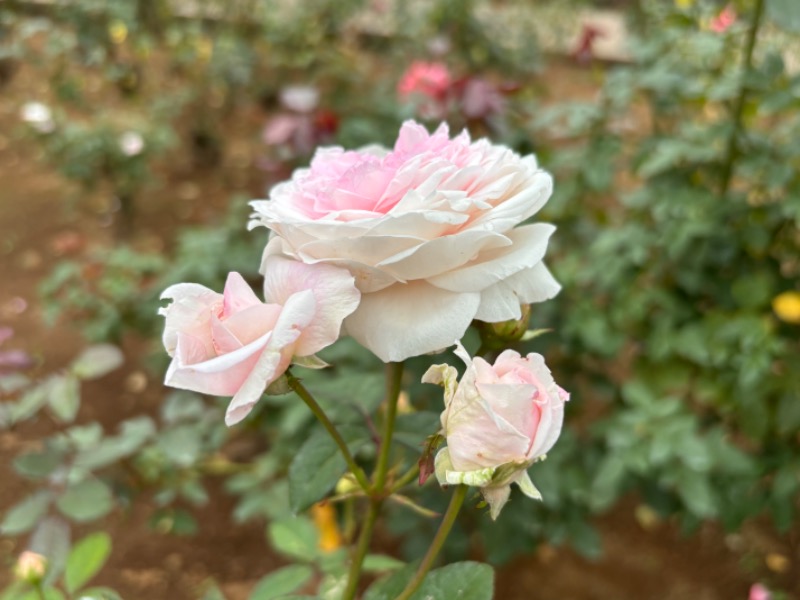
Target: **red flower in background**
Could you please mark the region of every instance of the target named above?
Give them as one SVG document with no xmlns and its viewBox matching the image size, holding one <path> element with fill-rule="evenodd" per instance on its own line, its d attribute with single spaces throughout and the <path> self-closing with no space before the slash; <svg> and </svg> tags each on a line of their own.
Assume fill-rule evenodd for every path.
<svg viewBox="0 0 800 600">
<path fill-rule="evenodd" d="M 435 100 L 442 100 L 447 96 L 452 80 L 449 70 L 443 63 L 433 62 L 414 61 L 403 74 L 397 86 L 398 93 L 402 97 L 408 97 L 415 94 L 420 94 Z"/>
</svg>

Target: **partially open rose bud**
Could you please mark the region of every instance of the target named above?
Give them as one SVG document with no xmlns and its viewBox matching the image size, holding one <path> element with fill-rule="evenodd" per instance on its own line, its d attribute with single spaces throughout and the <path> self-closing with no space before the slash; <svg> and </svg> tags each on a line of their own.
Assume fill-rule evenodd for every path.
<svg viewBox="0 0 800 600">
<path fill-rule="evenodd" d="M 17 579 L 33 585 L 40 583 L 44 577 L 47 569 L 47 560 L 45 556 L 31 551 L 25 551 L 20 555 L 14 568 L 14 574 Z"/>
<path fill-rule="evenodd" d="M 529 478 L 527 468 L 537 461 L 543 460 L 560 435 L 563 421 L 564 405 L 570 395 L 556 384 L 541 355 L 532 353 L 524 357 L 512 350 L 503 351 L 492 366 L 481 357 L 471 358 L 459 343 L 455 352 L 468 366 L 459 383 L 455 367 L 435 364 L 423 376 L 423 382 L 441 384 L 445 389 L 445 409 L 440 418 L 448 446 L 438 452 L 435 462 L 436 477 L 442 485 L 462 484 L 479 487 L 490 508 L 492 518 L 496 519 L 510 495 L 510 483 L 516 483 L 524 494 L 535 499 L 541 499 L 541 495 Z"/>
</svg>

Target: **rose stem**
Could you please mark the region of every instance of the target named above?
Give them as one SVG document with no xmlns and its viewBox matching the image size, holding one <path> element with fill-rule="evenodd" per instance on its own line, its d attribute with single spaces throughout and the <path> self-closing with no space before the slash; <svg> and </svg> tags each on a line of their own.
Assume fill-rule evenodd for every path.
<svg viewBox="0 0 800 600">
<path fill-rule="evenodd" d="M 425 556 L 420 564 L 414 577 L 408 584 L 401 594 L 394 600 L 408 600 L 419 587 L 430 570 L 444 543 L 450 532 L 465 498 L 469 486 L 463 485 L 458 485 L 455 489 L 450 501 L 449 505 L 436 534 Z"/>
<path fill-rule="evenodd" d="M 369 508 L 367 515 L 360 532 L 356 548 L 350 566 L 346 588 L 342 596 L 343 600 L 353 600 L 356 595 L 363 561 L 369 549 L 373 530 L 383 502 L 381 498 L 371 497 Z"/>
<path fill-rule="evenodd" d="M 392 492 L 396 492 L 419 476 L 419 465 L 416 463 L 410 467 L 407 472 L 398 479 L 393 485 L 391 489 Z"/>
<path fill-rule="evenodd" d="M 325 428 L 331 436 L 339 448 L 350 470 L 353 474 L 362 489 L 367 493 L 370 488 L 370 484 L 364 472 L 356 462 L 349 450 L 346 443 L 339 432 L 323 410 L 311 394 L 293 374 L 288 372 L 286 373 L 289 386 L 306 404 L 315 416 Z"/>
<path fill-rule="evenodd" d="M 386 380 L 387 384 L 386 409 L 383 432 L 379 454 L 373 478 L 374 491 L 379 494 L 383 492 L 386 481 L 391 446 L 397 409 L 398 400 L 401 389 L 401 380 L 404 366 L 402 362 L 394 362 L 386 364 Z"/>
<path fill-rule="evenodd" d="M 363 561 L 369 549 L 374 526 L 381 509 L 383 502 L 392 440 L 403 371 L 403 362 L 393 362 L 386 365 L 386 411 L 379 453 L 373 477 L 373 484 L 370 495 L 370 504 L 366 519 L 362 527 L 350 567 L 346 589 L 343 594 L 343 600 L 352 600 L 356 596 Z"/>
</svg>

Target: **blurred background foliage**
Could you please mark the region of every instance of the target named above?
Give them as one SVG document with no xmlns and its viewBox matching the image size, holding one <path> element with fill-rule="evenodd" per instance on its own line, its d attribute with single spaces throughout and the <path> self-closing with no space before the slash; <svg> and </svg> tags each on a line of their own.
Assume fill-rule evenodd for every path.
<svg viewBox="0 0 800 600">
<path fill-rule="evenodd" d="M 543 353 L 561 385 L 572 391 L 565 431 L 547 461 L 535 467 L 534 480 L 545 493 L 542 504 L 512 502 L 496 524 L 478 512 L 463 520 L 446 549 L 453 556 L 476 555 L 500 564 L 542 543 L 569 544 L 590 557 L 602 552 L 591 518 L 634 493 L 652 519 L 675 519 L 687 533 L 711 519 L 734 531 L 746 520 L 764 516 L 784 535 L 796 521 L 800 488 L 800 270 L 800 5 L 790 0 L 742 0 L 728 4 L 692 0 L 619 2 L 628 26 L 623 52 L 599 57 L 593 43 L 608 32 L 572 23 L 585 2 L 543 4 L 536 13 L 526 2 L 339 0 L 318 2 L 90 0 L 56 3 L 7 0 L 0 7 L 0 85 L 12 88 L 17 71 L 32 67 L 48 83 L 41 97 L 21 99 L 15 140 L 35 148 L 46 167 L 76 184 L 64 190 L 65 211 L 82 211 L 89 197 L 102 225 L 114 224 L 112 236 L 52 265 L 39 290 L 46 320 L 76 326 L 91 346 L 67 368 L 46 376 L 26 375 L 24 365 L 1 371 L 0 427 L 11 430 L 49 414 L 51 434 L 12 463 L 34 491 L 9 509 L 1 526 L 3 536 L 31 535 L 29 547 L 49 557 L 48 585 L 69 574 L 70 523 L 94 522 L 150 493 L 153 525 L 157 531 L 189 535 L 199 528 L 191 509 L 209 502 L 208 480 L 220 477 L 237 500 L 230 519 L 266 521 L 273 549 L 308 564 L 283 575 L 300 587 L 316 572 L 332 591 L 345 556 L 315 551 L 326 531 L 317 512 L 303 512 L 341 483 L 344 465 L 337 463 L 308 490 L 293 475 L 309 452 L 320 452 L 317 427 L 307 410 L 291 396 L 268 396 L 242 428 L 225 429 L 220 400 L 164 391 L 160 408 L 114 423 L 81 419 L 81 382 L 110 372 L 124 360 L 112 344 L 146 339 L 127 360 L 146 362 L 159 377 L 166 363 L 159 349 L 158 293 L 172 282 L 192 281 L 220 289 L 228 271 L 241 271 L 256 287 L 264 232 L 246 233 L 247 202 L 309 160 L 317 144 L 390 144 L 403 119 L 414 117 L 434 127 L 440 120 L 536 157 L 556 178 L 555 195 L 537 218 L 558 225 L 547 261 L 564 288 L 558 299 L 533 308 L 530 326 L 553 331 L 516 347 Z M 379 362 L 346 338 L 323 354 L 334 368 L 302 375 L 340 424 L 348 425 L 361 460 L 374 457 L 369 424 L 383 394 Z M 139 209 L 150 194 L 202 202 L 203 190 L 178 189 L 174 172 L 203 172 L 221 180 L 228 196 L 211 218 L 162 228 L 163 245 L 149 248 L 140 234 L 154 213 Z M 397 459 L 408 468 L 416 462 L 425 437 L 435 432 L 442 399 L 418 380 L 429 360 L 411 360 Z M 405 558 L 419 556 L 436 527 L 427 515 L 397 503 L 386 521 Z M 346 541 L 352 533 L 351 507 L 337 503 L 333 527 Z M 442 511 L 446 496 L 429 483 L 416 501 L 430 510 Z M 593 85 L 571 88 L 556 79 L 582 70 Z M 474 329 L 466 338 L 469 351 L 488 341 L 485 329 Z M 375 557 L 376 573 L 397 568 L 388 557 Z M 102 555 L 105 542 L 98 537 L 82 545 Z M 92 577 L 72 574 L 71 595 Z M 250 597 L 267 598 L 266 583 Z M 28 589 L 19 583 L 8 599 Z"/>
</svg>

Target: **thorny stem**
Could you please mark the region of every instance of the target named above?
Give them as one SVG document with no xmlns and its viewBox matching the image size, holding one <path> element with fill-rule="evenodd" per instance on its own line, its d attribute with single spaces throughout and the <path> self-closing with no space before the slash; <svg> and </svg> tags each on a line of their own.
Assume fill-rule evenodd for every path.
<svg viewBox="0 0 800 600">
<path fill-rule="evenodd" d="M 746 79 L 752 68 L 753 54 L 764 7 L 764 0 L 756 0 L 752 23 L 748 33 L 745 50 L 742 77 L 743 79 L 739 89 L 739 93 L 735 101 L 732 117 L 733 121 L 733 129 L 729 138 L 725 161 L 721 176 L 720 195 L 724 196 L 728 193 L 736 160 L 739 154 L 738 140 L 743 124 L 743 116 L 748 90 L 748 84 Z"/>
<path fill-rule="evenodd" d="M 325 428 L 331 436 L 339 448 L 350 470 L 353 474 L 361 488 L 368 493 L 370 489 L 370 484 L 363 470 L 356 462 L 340 433 L 311 394 L 294 375 L 288 372 L 286 373 L 289 386 L 306 404 L 311 410 L 314 415 Z"/>
<path fill-rule="evenodd" d="M 414 577 L 399 596 L 394 600 L 408 600 L 419 587 L 430 570 L 450 532 L 465 498 L 468 488 L 466 485 L 458 485 L 455 489 L 449 505 L 436 534 L 425 556 L 420 564 Z"/>
</svg>

